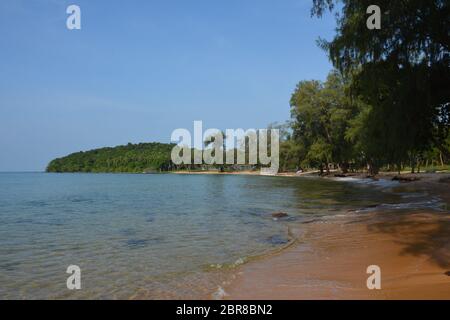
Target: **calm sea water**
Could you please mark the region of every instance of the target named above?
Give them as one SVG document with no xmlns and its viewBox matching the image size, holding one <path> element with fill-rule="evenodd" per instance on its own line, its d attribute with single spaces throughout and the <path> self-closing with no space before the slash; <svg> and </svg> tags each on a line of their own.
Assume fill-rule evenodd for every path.
<svg viewBox="0 0 450 320">
<path fill-rule="evenodd" d="M 394 206 L 408 205 L 408 197 L 392 190 L 391 185 L 328 181 L 324 179 L 219 175 L 195 175 L 61 174 L 35 173 L 0 173 L 0 299 L 21 298 L 69 299 L 86 298 L 126 298 L 143 296 L 149 298 L 188 298 L 207 293 L 214 289 L 221 280 L 219 270 L 230 268 L 256 255 L 264 254 L 285 245 L 288 241 L 288 224 L 347 213 L 351 209 L 363 208 L 375 204 Z M 68 265 L 77 265 L 81 268 L 82 290 L 68 290 L 66 286 Z M 274 220 L 270 214 L 276 211 L 288 212 L 289 218 Z M 433 201 L 422 194 L 424 205 L 434 205 Z M 420 193 L 414 199 L 420 202 Z"/>
</svg>

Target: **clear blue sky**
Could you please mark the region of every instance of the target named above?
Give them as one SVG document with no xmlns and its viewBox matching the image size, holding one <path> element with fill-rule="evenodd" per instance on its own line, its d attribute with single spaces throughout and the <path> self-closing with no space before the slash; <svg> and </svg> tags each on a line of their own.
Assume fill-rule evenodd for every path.
<svg viewBox="0 0 450 320">
<path fill-rule="evenodd" d="M 73 152 L 105 146 L 152 141 L 169 142 L 172 131 L 177 128 L 192 128 L 194 120 L 203 120 L 204 128 L 265 128 L 270 122 L 287 120 L 289 116 L 289 98 L 299 80 L 324 79 L 331 67 L 326 54 L 316 46 L 317 37 L 332 38 L 335 26 L 334 16 L 328 15 L 320 19 L 310 17 L 311 0 L 196 0 L 162 1 L 2 0 L 0 6 L 0 171 L 42 171 L 51 159 Z M 70 3 L 81 6 L 82 30 L 71 30 L 66 29 L 66 8 Z"/>
</svg>

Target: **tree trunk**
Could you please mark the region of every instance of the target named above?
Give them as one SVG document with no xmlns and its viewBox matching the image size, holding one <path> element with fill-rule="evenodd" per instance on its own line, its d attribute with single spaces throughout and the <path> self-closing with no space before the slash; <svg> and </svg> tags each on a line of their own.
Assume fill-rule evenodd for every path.
<svg viewBox="0 0 450 320">
<path fill-rule="evenodd" d="M 379 168 L 373 164 L 372 163 L 368 163 L 368 173 L 370 176 L 374 176 L 379 173 Z"/>
</svg>

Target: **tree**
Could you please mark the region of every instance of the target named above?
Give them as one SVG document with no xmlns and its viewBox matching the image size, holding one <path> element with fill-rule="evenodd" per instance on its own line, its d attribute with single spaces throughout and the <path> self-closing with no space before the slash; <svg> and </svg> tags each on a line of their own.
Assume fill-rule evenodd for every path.
<svg viewBox="0 0 450 320">
<path fill-rule="evenodd" d="M 320 45 L 327 51 L 334 66 L 352 78 L 352 99 L 362 106 L 361 115 L 354 119 L 352 128 L 346 136 L 353 140 L 359 139 L 359 149 L 367 157 L 367 162 L 375 173 L 381 164 L 395 164 L 400 167 L 402 162 L 408 161 L 414 165 L 420 154 L 435 145 L 445 152 L 444 142 L 449 130 L 449 111 L 450 91 L 448 85 L 450 80 L 449 29 L 450 13 L 448 1 L 440 0 L 425 1 L 421 0 L 388 1 L 381 0 L 376 3 L 383 10 L 381 30 L 368 30 L 366 26 L 366 9 L 372 2 L 367 0 L 343 0 L 341 14 L 338 20 L 337 34 L 332 41 L 319 40 Z M 325 10 L 335 10 L 335 0 L 313 0 L 312 14 L 320 17 Z"/>
<path fill-rule="evenodd" d="M 172 169 L 171 155 L 171 151 L 175 144 L 151 143 L 147 143 L 133 144 L 129 144 L 112 148 L 106 148 L 96 149 L 84 152 L 73 153 L 64 157 L 52 160 L 47 167 L 47 172 L 139 172 L 164 171 Z"/>
<path fill-rule="evenodd" d="M 356 110 L 347 98 L 345 94 L 345 90 L 346 82 L 340 73 L 335 70 L 329 74 L 325 83 L 317 81 L 303 81 L 298 84 L 291 98 L 291 115 L 293 123 L 293 139 L 301 146 L 299 150 L 307 150 L 303 159 L 303 165 L 311 167 L 318 167 L 322 172 L 324 169 L 329 170 L 329 166 L 333 163 L 338 164 L 342 171 L 346 172 L 349 166 L 353 151 L 351 143 L 345 139 L 345 133 L 349 124 L 350 119 L 355 115 Z"/>
<path fill-rule="evenodd" d="M 221 131 L 209 136 L 205 139 L 204 144 L 207 149 L 207 147 L 211 147 L 215 150 L 212 152 L 214 158 L 221 158 L 222 160 L 222 164 L 218 163 L 215 163 L 219 166 L 220 172 L 224 172 L 225 170 L 225 159 L 224 159 L 226 147 L 226 143 L 225 136 L 226 138 L 225 132 Z M 219 156 L 218 154 L 217 156 L 216 152 L 220 152 Z"/>
</svg>

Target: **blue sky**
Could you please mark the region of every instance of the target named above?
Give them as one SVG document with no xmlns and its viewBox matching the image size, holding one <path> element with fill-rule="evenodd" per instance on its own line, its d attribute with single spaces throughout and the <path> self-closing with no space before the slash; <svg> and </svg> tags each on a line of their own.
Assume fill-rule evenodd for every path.
<svg viewBox="0 0 450 320">
<path fill-rule="evenodd" d="M 172 131 L 178 127 L 192 130 L 193 120 L 202 120 L 204 128 L 265 128 L 270 122 L 288 120 L 290 96 L 299 80 L 324 79 L 332 67 L 325 53 L 316 44 L 317 37 L 332 39 L 336 23 L 330 14 L 321 19 L 309 17 L 312 0 L 198 0 L 162 1 L 1 0 L 0 5 L 0 171 L 42 171 L 51 159 L 73 152 L 105 146 L 152 141 L 169 142 Z M 75 3 L 81 7 L 82 30 L 67 30 L 66 25 L 66 7 Z"/>
</svg>

